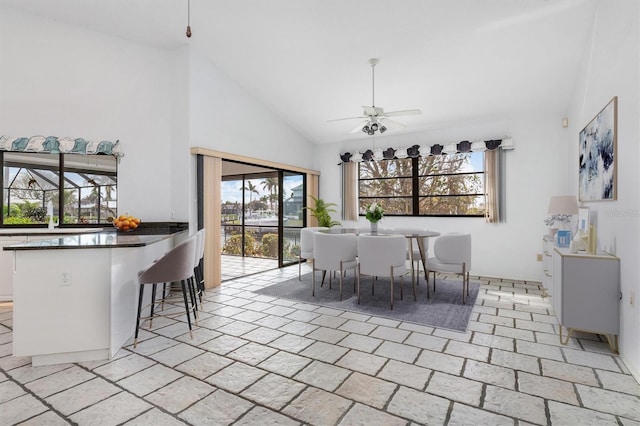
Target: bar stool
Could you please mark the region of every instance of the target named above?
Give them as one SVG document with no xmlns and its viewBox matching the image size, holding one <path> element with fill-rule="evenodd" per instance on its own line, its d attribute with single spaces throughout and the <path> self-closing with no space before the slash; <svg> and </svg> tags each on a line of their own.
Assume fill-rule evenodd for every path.
<svg viewBox="0 0 640 426">
<path fill-rule="evenodd" d="M 203 260 L 205 243 L 206 235 L 206 228 L 204 228 L 199 230 L 196 234 L 197 241 L 196 246 L 196 254 L 195 258 L 194 271 L 195 287 L 201 304 L 202 304 L 202 300 L 205 289 L 203 271 Z"/>
<path fill-rule="evenodd" d="M 186 313 L 191 338 L 193 337 L 190 313 L 192 310 L 197 326 L 196 307 L 195 300 L 196 296 L 190 281 L 194 272 L 193 268 L 197 241 L 196 237 L 192 236 L 185 241 L 174 247 L 145 270 L 138 273 L 139 289 L 139 294 L 136 327 L 134 341 L 134 349 L 137 345 L 137 341 L 141 319 L 144 320 L 149 319 L 151 329 L 153 316 L 175 316 L 175 313 L 167 315 L 155 314 L 155 304 L 165 302 L 164 293 L 162 299 L 156 300 L 156 290 L 157 284 L 180 282 L 182 295 Z M 143 308 L 150 306 L 150 314 L 147 318 L 141 316 L 143 307 L 144 287 L 150 284 L 152 285 L 151 302 Z M 189 291 L 191 300 L 191 306 L 189 306 L 187 291 Z"/>
</svg>

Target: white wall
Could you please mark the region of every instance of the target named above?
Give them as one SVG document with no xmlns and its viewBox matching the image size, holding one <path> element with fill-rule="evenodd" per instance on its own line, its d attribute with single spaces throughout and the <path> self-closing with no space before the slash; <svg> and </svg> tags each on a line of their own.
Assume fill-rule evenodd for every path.
<svg viewBox="0 0 640 426">
<path fill-rule="evenodd" d="M 171 208 L 171 198 L 166 193 L 171 181 L 171 99 L 170 95 L 172 58 L 170 52 L 142 46 L 117 38 L 3 9 L 0 18 L 0 128 L 8 136 L 23 136 L 48 135 L 90 139 L 121 141 L 125 154 L 119 165 L 119 209 L 141 217 L 145 220 L 168 220 Z"/>
<path fill-rule="evenodd" d="M 375 139 L 376 148 L 399 147 L 438 143 L 444 144 L 466 140 L 486 140 L 509 136 L 513 138 L 516 149 L 506 152 L 506 222 L 497 224 L 487 224 L 483 218 L 387 217 L 379 225 L 383 227 L 398 227 L 409 226 L 422 227 L 441 232 L 468 232 L 472 234 L 472 274 L 538 281 L 542 280 L 542 264 L 536 260 L 536 254 L 542 252 L 542 237 L 547 231 L 544 221 L 550 196 L 566 193 L 567 183 L 565 170 L 567 161 L 566 130 L 561 127 L 562 113 L 531 112 L 481 123 L 463 123 L 443 129 L 404 135 L 394 135 L 391 131 Z M 320 196 L 326 200 L 341 205 L 339 153 L 358 149 L 362 152 L 372 147 L 372 138 L 357 141 L 316 146 L 316 167 L 321 173 Z M 368 222 L 360 217 L 359 224 L 364 226 Z M 344 222 L 347 226 L 354 223 Z"/>
<path fill-rule="evenodd" d="M 187 46 L 173 51 L 158 49 L 10 10 L 2 10 L 0 17 L 0 131 L 9 136 L 53 135 L 105 140 L 120 140 L 125 154 L 119 165 L 118 203 L 120 214 L 126 211 L 147 221 L 191 220 L 195 219 L 195 162 L 189 151 L 190 147 L 197 146 L 309 168 L 313 165 L 313 145 L 239 87 L 205 58 Z"/>
<path fill-rule="evenodd" d="M 313 145 L 306 139 L 267 108 L 257 101 L 230 78 L 217 68 L 201 53 L 192 48 L 190 52 L 190 103 L 189 107 L 190 129 L 190 145 L 308 168 L 313 168 Z"/>
<path fill-rule="evenodd" d="M 631 305 L 629 300 L 632 292 L 640 296 L 639 246 L 640 230 L 640 199 L 639 195 L 640 177 L 639 121 L 640 111 L 640 4 L 635 0 L 620 0 L 613 2 L 599 1 L 592 34 L 593 38 L 586 50 L 570 108 L 569 149 L 569 160 L 567 164 L 571 193 L 578 194 L 578 133 L 614 96 L 618 96 L 618 130 L 616 159 L 618 194 L 616 201 L 589 202 L 585 203 L 596 216 L 598 247 L 616 254 L 621 260 L 621 289 L 622 293 L 621 312 L 620 352 L 625 363 L 633 372 L 636 378 L 640 381 L 640 307 Z"/>
</svg>

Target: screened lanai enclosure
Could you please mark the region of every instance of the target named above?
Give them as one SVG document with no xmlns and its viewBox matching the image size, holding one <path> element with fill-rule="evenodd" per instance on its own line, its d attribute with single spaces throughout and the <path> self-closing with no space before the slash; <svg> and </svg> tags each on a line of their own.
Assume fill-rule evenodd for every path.
<svg viewBox="0 0 640 426">
<path fill-rule="evenodd" d="M 3 169 L 2 178 L 2 200 L 3 206 L 2 225 L 35 225 L 49 223 L 49 213 L 52 213 L 54 223 L 62 225 L 87 224 L 103 224 L 110 223 L 112 217 L 117 216 L 117 159 L 109 155 L 58 154 L 1 152 Z"/>
</svg>

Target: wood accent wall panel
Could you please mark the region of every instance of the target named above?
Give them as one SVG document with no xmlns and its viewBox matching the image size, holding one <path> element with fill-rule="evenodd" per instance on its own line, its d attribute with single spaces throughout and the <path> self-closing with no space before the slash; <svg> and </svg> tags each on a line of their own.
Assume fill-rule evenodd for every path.
<svg viewBox="0 0 640 426">
<path fill-rule="evenodd" d="M 207 288 L 211 288 L 219 286 L 221 282 L 221 216 L 221 195 L 222 159 L 218 157 L 211 157 L 205 156 L 203 160 L 204 167 L 203 182 L 204 197 L 203 206 L 204 227 L 207 229 L 207 237 L 205 242 L 204 261 L 204 265 L 205 283 Z"/>
</svg>

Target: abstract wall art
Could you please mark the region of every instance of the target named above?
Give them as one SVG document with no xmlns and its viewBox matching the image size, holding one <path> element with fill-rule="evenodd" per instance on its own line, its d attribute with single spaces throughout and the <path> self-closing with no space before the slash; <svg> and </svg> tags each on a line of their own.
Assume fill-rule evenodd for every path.
<svg viewBox="0 0 640 426">
<path fill-rule="evenodd" d="M 617 200 L 617 172 L 616 168 L 617 146 L 617 97 L 615 97 L 579 132 L 579 201 Z"/>
</svg>

